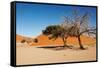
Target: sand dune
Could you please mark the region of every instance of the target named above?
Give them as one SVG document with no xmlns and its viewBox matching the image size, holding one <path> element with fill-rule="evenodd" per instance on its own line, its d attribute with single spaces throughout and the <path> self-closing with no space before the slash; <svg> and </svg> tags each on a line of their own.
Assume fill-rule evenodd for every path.
<svg viewBox="0 0 100 68">
<path fill-rule="evenodd" d="M 33 42 L 33 38 L 27 37 L 20 35 L 17 34 L 16 37 L 16 42 L 19 43 L 23 40 L 27 41 L 28 42 Z"/>
<path fill-rule="evenodd" d="M 62 45 L 63 45 L 63 42 L 61 38 L 59 38 L 55 40 L 53 39 L 49 40 L 49 38 L 48 37 L 44 35 L 39 35 L 36 39 L 39 41 L 37 42 L 32 41 L 35 40 L 33 38 L 30 40 L 31 39 L 27 39 L 27 37 L 22 37 L 24 36 L 17 35 L 16 37 L 18 38 L 16 39 L 18 43 L 19 42 L 23 39 L 29 40 L 31 41 L 31 45 L 33 46 L 40 45 L 59 45 L 57 44 Z M 82 35 L 84 36 L 81 36 L 81 40 L 83 45 L 95 45 L 96 41 L 96 39 L 86 36 Z M 72 45 L 78 45 L 79 43 L 78 44 L 78 39 L 75 37 L 69 37 L 67 40 L 67 44 Z M 32 39 L 33 39 L 34 40 L 32 40 Z"/>
<path fill-rule="evenodd" d="M 16 35 L 16 42 L 20 42 L 24 37 L 20 35 Z"/>
</svg>

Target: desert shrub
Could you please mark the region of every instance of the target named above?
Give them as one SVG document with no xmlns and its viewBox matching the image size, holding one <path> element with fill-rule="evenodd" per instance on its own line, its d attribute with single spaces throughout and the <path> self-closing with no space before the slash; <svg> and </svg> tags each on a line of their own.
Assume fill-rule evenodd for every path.
<svg viewBox="0 0 100 68">
<path fill-rule="evenodd" d="M 21 42 L 21 43 L 25 43 L 26 42 L 24 38 Z"/>
<path fill-rule="evenodd" d="M 33 42 L 38 43 L 38 39 L 37 38 L 33 40 L 35 41 Z"/>
</svg>

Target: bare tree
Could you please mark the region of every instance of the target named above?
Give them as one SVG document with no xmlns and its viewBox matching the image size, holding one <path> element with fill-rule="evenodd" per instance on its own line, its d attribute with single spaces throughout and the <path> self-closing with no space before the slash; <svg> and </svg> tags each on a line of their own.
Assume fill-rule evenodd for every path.
<svg viewBox="0 0 100 68">
<path fill-rule="evenodd" d="M 89 27 L 89 13 L 86 12 L 83 15 L 78 15 L 76 14 L 78 12 L 75 10 L 75 14 L 73 14 L 74 18 L 70 18 L 71 21 L 67 23 L 65 23 L 66 22 L 62 23 L 63 24 L 63 28 L 65 26 L 67 30 L 68 33 L 67 34 L 69 36 L 77 37 L 78 38 L 79 44 L 80 45 L 80 49 L 86 49 L 83 46 L 81 42 L 81 38 L 80 37 L 81 35 L 83 35 L 83 34 L 88 34 L 90 36 L 91 34 L 94 34 L 95 35 L 96 34 L 96 28 L 91 28 L 91 27 Z M 66 20 L 65 21 L 68 20 L 68 17 L 65 17 Z M 69 23 L 70 23 L 70 26 Z M 75 15 L 75 16 L 74 15 Z M 73 19 L 74 19 L 74 20 Z M 67 26 L 66 26 L 67 25 Z"/>
</svg>

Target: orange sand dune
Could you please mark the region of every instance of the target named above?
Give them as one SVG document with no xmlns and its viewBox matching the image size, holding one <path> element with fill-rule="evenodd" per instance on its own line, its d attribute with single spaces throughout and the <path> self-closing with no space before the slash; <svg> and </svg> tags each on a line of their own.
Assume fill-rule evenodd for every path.
<svg viewBox="0 0 100 68">
<path fill-rule="evenodd" d="M 16 42 L 18 42 L 22 41 L 24 37 L 20 35 L 16 35 Z"/>
<path fill-rule="evenodd" d="M 16 42 L 22 42 L 20 41 L 24 40 L 28 41 L 33 42 L 33 38 L 23 36 L 19 35 L 16 35 Z"/>
<path fill-rule="evenodd" d="M 32 46 L 33 45 L 59 45 L 57 44 L 62 45 L 63 45 L 63 42 L 61 38 L 59 38 L 55 40 L 53 39 L 49 40 L 49 38 L 48 37 L 44 35 L 41 35 L 37 37 L 38 41 L 38 43 L 33 42 Z M 83 45 L 95 45 L 96 41 L 96 40 L 87 36 L 81 36 L 81 40 Z M 78 45 L 78 39 L 75 37 L 69 37 L 67 40 L 67 44 L 74 45 Z"/>
<path fill-rule="evenodd" d="M 39 41 L 37 42 L 31 41 L 33 42 L 31 42 L 33 46 L 36 45 L 63 45 L 63 42 L 61 38 L 59 38 L 55 40 L 54 39 L 48 40 L 50 39 L 46 36 L 44 35 L 39 35 L 36 39 Z M 81 36 L 81 40 L 83 45 L 95 45 L 96 43 L 96 39 L 88 37 L 89 36 Z M 68 37 L 70 38 L 66 39 L 67 40 L 67 44 L 72 45 L 80 45 L 78 43 L 78 39 L 75 37 Z M 20 35 L 16 35 L 16 41 L 19 42 L 24 39 L 27 37 L 25 37 Z"/>
</svg>

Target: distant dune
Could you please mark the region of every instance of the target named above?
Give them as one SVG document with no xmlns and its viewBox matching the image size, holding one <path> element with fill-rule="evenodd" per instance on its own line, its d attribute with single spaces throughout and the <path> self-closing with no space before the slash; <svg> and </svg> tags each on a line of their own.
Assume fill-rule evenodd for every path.
<svg viewBox="0 0 100 68">
<path fill-rule="evenodd" d="M 16 35 L 16 42 L 21 42 L 22 41 L 24 37 L 20 35 Z"/>
<path fill-rule="evenodd" d="M 38 36 L 37 38 L 34 38 L 37 39 L 37 42 L 34 42 L 34 39 L 33 38 L 29 38 L 19 35 L 16 36 L 16 40 L 17 42 L 21 42 L 21 40 L 26 39 L 27 41 L 30 40 L 32 44 L 30 45 L 35 46 L 35 45 L 63 45 L 63 42 L 61 38 L 59 38 L 55 40 L 54 39 L 49 40 L 49 38 L 47 36 L 41 34 L 41 35 Z M 83 36 L 81 36 L 81 40 L 83 45 L 95 45 L 96 44 L 96 39 L 84 35 Z M 69 45 L 78 45 L 78 39 L 76 37 L 70 37 L 67 39 L 67 44 L 69 44 Z M 31 39 L 31 40 L 30 40 Z M 33 39 L 33 40 L 32 39 Z"/>
<path fill-rule="evenodd" d="M 33 38 L 27 37 L 20 35 L 17 34 L 16 37 L 16 42 L 19 43 L 23 40 L 27 41 L 27 42 L 31 41 L 29 42 L 33 42 Z"/>
</svg>

